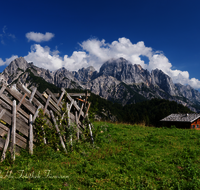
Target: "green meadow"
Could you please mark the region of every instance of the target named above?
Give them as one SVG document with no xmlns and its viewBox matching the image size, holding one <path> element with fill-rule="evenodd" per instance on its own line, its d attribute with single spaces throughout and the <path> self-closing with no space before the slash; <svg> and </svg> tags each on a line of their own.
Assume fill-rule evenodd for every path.
<svg viewBox="0 0 200 190">
<path fill-rule="evenodd" d="M 43 189 L 123 189 L 182 189 L 200 189 L 200 131 L 183 129 L 169 128 L 163 128 L 147 127 L 138 125 L 120 124 L 116 124 L 101 122 L 93 122 L 94 144 L 88 141 L 81 140 L 78 142 L 73 140 L 73 146 L 68 145 L 68 154 L 64 153 L 61 148 L 57 150 L 47 146 L 39 146 L 35 148 L 32 156 L 26 151 L 21 152 L 21 155 L 17 156 L 14 162 L 10 159 L 9 152 L 5 161 L 0 164 L 0 189 L 38 190 Z"/>
</svg>

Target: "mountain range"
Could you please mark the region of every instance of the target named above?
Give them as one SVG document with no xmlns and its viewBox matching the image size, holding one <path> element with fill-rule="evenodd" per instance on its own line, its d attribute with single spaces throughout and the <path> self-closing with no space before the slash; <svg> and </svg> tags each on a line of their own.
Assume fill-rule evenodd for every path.
<svg viewBox="0 0 200 190">
<path fill-rule="evenodd" d="M 19 81 L 29 87 L 36 85 L 31 79 L 31 76 L 39 77 L 43 78 L 47 82 L 53 84 L 60 88 L 77 89 L 87 89 L 95 94 L 112 101 L 120 103 L 123 105 L 136 103 L 155 98 L 170 100 L 186 106 L 195 112 L 199 112 L 200 108 L 200 93 L 189 85 L 175 84 L 170 77 L 161 70 L 157 69 L 153 70 L 150 72 L 139 65 L 130 63 L 130 62 L 123 58 L 109 60 L 103 64 L 98 72 L 92 66 L 80 69 L 77 71 L 70 71 L 65 68 L 61 68 L 55 71 L 51 71 L 35 66 L 32 62 L 28 63 L 23 57 L 19 57 L 11 62 L 0 75 L 0 79 L 6 82 L 8 85 L 16 83 Z"/>
</svg>

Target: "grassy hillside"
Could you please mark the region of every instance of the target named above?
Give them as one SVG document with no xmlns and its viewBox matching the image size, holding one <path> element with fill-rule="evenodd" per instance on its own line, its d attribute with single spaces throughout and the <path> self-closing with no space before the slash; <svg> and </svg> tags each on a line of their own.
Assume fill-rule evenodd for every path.
<svg viewBox="0 0 200 190">
<path fill-rule="evenodd" d="M 25 152 L 20 156 L 17 156 L 14 164 L 8 159 L 0 164 L 1 171 L 0 176 L 0 189 L 55 189 L 167 189 L 199 189 L 200 185 L 200 169 L 199 165 L 200 161 L 200 151 L 198 146 L 200 145 L 200 131 L 169 128 L 171 129 L 139 126 L 135 125 L 102 123 L 96 122 L 94 125 L 94 134 L 95 142 L 94 146 L 87 142 L 80 144 L 74 144 L 73 150 L 66 155 L 60 151 L 56 151 L 47 147 L 39 148 L 34 150 L 34 155 L 31 156 Z"/>
</svg>

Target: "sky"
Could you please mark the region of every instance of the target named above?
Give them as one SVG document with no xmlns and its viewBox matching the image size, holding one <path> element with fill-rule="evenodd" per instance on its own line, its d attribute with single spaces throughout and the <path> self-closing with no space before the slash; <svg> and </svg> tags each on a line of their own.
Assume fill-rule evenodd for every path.
<svg viewBox="0 0 200 190">
<path fill-rule="evenodd" d="M 28 62 L 32 62 L 37 66 L 53 71 L 63 67 L 71 71 L 75 71 L 84 67 L 92 66 L 98 71 L 103 63 L 111 59 L 116 59 L 122 57 L 134 64 L 139 64 L 145 69 L 150 71 L 157 68 L 160 69 L 171 77 L 174 83 L 188 84 L 194 88 L 200 91 L 200 10 L 200 0 L 111 0 L 76 0 L 72 1 L 64 0 L 25 0 L 9 0 L 1 2 L 0 9 L 0 73 L 13 60 L 18 57 L 24 57 Z"/>
</svg>

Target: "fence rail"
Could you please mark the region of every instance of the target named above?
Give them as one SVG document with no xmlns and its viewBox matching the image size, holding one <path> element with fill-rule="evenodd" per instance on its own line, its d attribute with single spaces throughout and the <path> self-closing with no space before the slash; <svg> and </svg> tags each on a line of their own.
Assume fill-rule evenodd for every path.
<svg viewBox="0 0 200 190">
<path fill-rule="evenodd" d="M 39 109 L 42 109 L 44 114 L 51 118 L 51 124 L 57 125 L 55 120 L 54 115 L 62 116 L 62 101 L 65 96 L 67 100 L 68 121 L 68 125 L 75 123 L 77 127 L 77 138 L 79 138 L 80 129 L 84 129 L 85 127 L 82 121 L 86 118 L 90 105 L 87 99 L 90 94 L 88 93 L 67 93 L 63 87 L 60 94 L 56 94 L 52 93 L 48 88 L 42 94 L 38 91 L 36 87 L 33 87 L 29 90 L 27 87 L 20 83 L 15 84 L 9 87 L 4 83 L 0 83 L 0 89 L 0 147 L 3 151 L 1 160 L 4 161 L 6 151 L 10 141 L 10 148 L 13 159 L 15 159 L 15 152 L 20 152 L 21 148 L 25 149 L 29 146 L 29 151 L 32 155 L 33 151 L 33 145 L 36 140 L 33 136 L 33 124 L 39 112 Z M 85 100 L 80 99 L 80 96 L 85 96 Z M 75 97 L 78 96 L 75 101 L 71 96 Z M 58 125 L 56 128 L 58 132 L 59 130 Z M 60 137 L 62 145 L 62 137 Z"/>
</svg>

